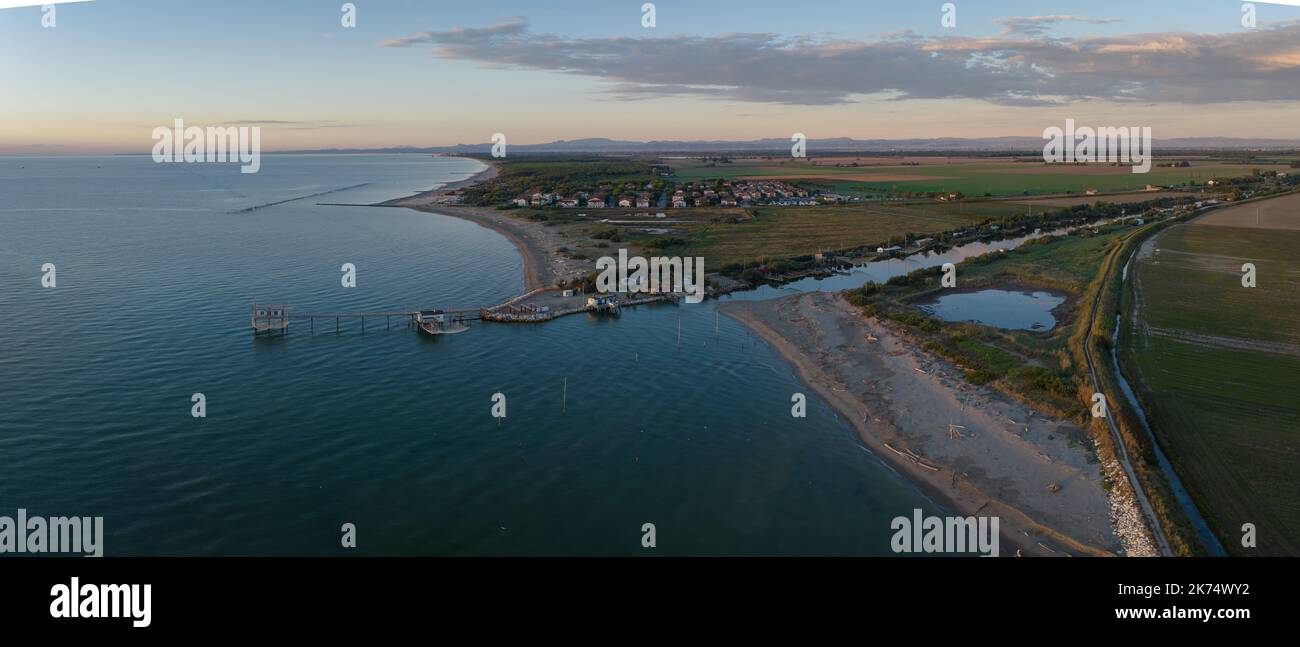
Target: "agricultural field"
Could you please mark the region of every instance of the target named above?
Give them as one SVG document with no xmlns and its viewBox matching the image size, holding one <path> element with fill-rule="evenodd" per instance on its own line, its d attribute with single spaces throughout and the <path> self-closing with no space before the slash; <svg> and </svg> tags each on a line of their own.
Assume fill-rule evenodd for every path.
<svg viewBox="0 0 1300 647">
<path fill-rule="evenodd" d="M 1130 166 L 1088 165 L 1065 166 L 1044 164 L 1040 162 L 963 162 L 947 158 L 944 164 L 845 167 L 785 158 L 738 158 L 728 162 L 693 160 L 672 160 L 676 180 L 695 180 L 709 178 L 772 179 L 823 184 L 843 193 L 880 192 L 959 192 L 969 197 L 1084 193 L 1089 187 L 1103 192 L 1140 191 L 1150 184 L 1161 186 L 1204 182 L 1210 179 L 1249 175 L 1255 170 L 1288 170 L 1288 166 L 1276 164 L 1237 164 L 1200 160 L 1181 168 L 1155 166 L 1146 174 L 1133 174 Z"/>
<path fill-rule="evenodd" d="M 1223 209 L 1188 224 L 1173 227 L 1142 245 L 1130 269 L 1131 291 L 1125 295 L 1125 323 L 1120 354 L 1127 375 L 1139 393 L 1157 437 L 1203 513 L 1230 553 L 1264 555 L 1300 553 L 1300 501 L 1293 476 L 1300 472 L 1300 300 L 1300 272 L 1295 267 L 1295 252 L 1300 246 L 1300 196 L 1290 196 Z M 1258 549 L 1241 548 L 1241 526 L 1252 522 L 1258 531 Z M 1257 267 L 1257 288 L 1242 287 L 1242 264 L 1249 262 Z M 1255 225 L 1257 204 L 1261 225 Z"/>
<path fill-rule="evenodd" d="M 1270 229 L 1281 230 L 1300 230 L 1300 195 L 1290 195 L 1285 197 L 1246 204 L 1213 212 L 1198 221 L 1198 225 Z"/>
<path fill-rule="evenodd" d="M 1216 197 L 1214 193 L 1205 192 L 1173 191 L 1145 192 L 1087 196 L 1046 198 L 1017 200 L 1013 201 L 1014 204 L 1025 205 L 1031 205 L 1036 208 L 1042 207 L 1047 208 L 1067 207 L 1104 202 L 1114 204 L 1135 204 L 1161 198 L 1207 197 Z"/>
</svg>

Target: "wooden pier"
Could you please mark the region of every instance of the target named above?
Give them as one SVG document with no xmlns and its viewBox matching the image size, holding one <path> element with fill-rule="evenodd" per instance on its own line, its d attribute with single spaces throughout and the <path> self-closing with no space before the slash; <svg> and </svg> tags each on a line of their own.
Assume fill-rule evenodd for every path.
<svg viewBox="0 0 1300 647">
<path fill-rule="evenodd" d="M 343 320 L 359 322 L 362 334 L 367 331 L 367 321 L 383 320 L 384 330 L 392 330 L 394 321 L 408 329 L 415 329 L 430 335 L 454 334 L 468 330 L 467 321 L 485 321 L 523 323 L 537 323 L 568 315 L 585 312 L 619 314 L 622 308 L 662 301 L 676 303 L 681 295 L 667 293 L 651 294 L 630 298 L 624 295 L 592 297 L 585 304 L 559 308 L 545 307 L 524 303 L 528 298 L 556 290 L 548 288 L 521 295 L 496 306 L 484 308 L 420 309 L 388 311 L 334 312 L 295 314 L 290 318 L 288 305 L 266 306 L 252 305 L 252 328 L 256 336 L 286 335 L 291 322 L 306 322 L 309 334 L 315 334 L 320 323 L 322 332 L 330 332 L 329 323 L 334 323 L 332 333 L 341 334 Z"/>
<path fill-rule="evenodd" d="M 481 308 L 449 309 L 440 310 L 429 308 L 420 310 L 380 311 L 294 314 L 290 320 L 287 306 L 260 306 L 253 304 L 252 327 L 255 335 L 287 334 L 291 321 L 307 321 L 309 334 L 317 333 L 317 322 L 321 323 L 323 332 L 330 332 L 328 324 L 332 321 L 334 334 L 342 334 L 342 320 L 359 321 L 361 333 L 367 332 L 367 319 L 374 321 L 382 318 L 385 330 L 391 330 L 395 319 L 404 328 L 418 328 L 421 323 L 421 313 L 441 312 L 447 326 L 463 327 L 465 321 L 481 319 Z"/>
</svg>

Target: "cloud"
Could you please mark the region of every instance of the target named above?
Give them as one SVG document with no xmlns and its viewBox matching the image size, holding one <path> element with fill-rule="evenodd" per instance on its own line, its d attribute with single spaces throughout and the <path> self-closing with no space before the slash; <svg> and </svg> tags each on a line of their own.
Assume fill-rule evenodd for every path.
<svg viewBox="0 0 1300 647">
<path fill-rule="evenodd" d="M 1279 23 L 1264 29 L 1223 34 L 1161 33 L 1062 39 L 1043 34 L 1048 25 L 1063 21 L 1111 22 L 1074 16 L 1039 16 L 999 20 L 1009 31 L 994 38 L 932 37 L 902 31 L 872 40 L 831 40 L 766 33 L 737 33 L 707 36 L 577 38 L 531 33 L 527 19 L 516 17 L 491 26 L 422 33 L 383 42 L 387 47 L 426 46 L 439 58 L 474 62 L 486 67 L 549 71 L 604 80 L 609 95 L 625 100 L 680 96 L 696 96 L 761 103 L 824 105 L 853 103 L 868 95 L 896 102 L 917 99 L 973 99 L 1008 106 L 1057 105 L 1086 100 L 1129 102 L 1203 104 L 1236 101 L 1292 101 L 1300 99 L 1300 22 Z"/>
<path fill-rule="evenodd" d="M 1009 17 L 996 19 L 994 23 L 1004 26 L 1000 36 L 1016 35 L 1032 37 L 1044 35 L 1052 25 L 1063 22 L 1078 22 L 1090 24 L 1106 24 L 1122 22 L 1117 18 L 1096 19 L 1073 15 L 1046 15 L 1044 16 L 1018 17 Z"/>
</svg>

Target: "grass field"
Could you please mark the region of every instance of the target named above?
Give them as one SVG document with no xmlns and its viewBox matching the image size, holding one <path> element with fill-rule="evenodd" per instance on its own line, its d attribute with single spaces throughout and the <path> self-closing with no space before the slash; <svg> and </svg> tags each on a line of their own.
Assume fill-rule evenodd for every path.
<svg viewBox="0 0 1300 647">
<path fill-rule="evenodd" d="M 1237 554 L 1300 555 L 1300 493 L 1295 480 L 1300 468 L 1300 276 L 1293 263 L 1300 246 L 1300 231 L 1216 225 L 1255 211 L 1250 203 L 1209 215 L 1192 224 L 1173 227 L 1143 246 L 1131 269 L 1132 292 L 1126 296 L 1126 319 L 1121 355 L 1126 371 L 1143 398 L 1153 429 L 1193 497 L 1229 552 Z M 1252 261 L 1258 270 L 1258 288 L 1241 286 L 1241 265 Z M 1241 547 L 1242 524 L 1253 523 L 1258 531 L 1258 549 Z M 1290 209 L 1290 220 L 1300 219 L 1300 212 Z"/>
<path fill-rule="evenodd" d="M 963 266 L 962 276 L 964 280 L 1010 278 L 1062 289 L 1074 293 L 1080 292 L 1097 273 L 1100 261 L 1115 232 L 1092 236 L 1073 235 L 1040 243 L 1036 242 L 1025 245 L 986 264 L 970 263 L 969 267 Z"/>
<path fill-rule="evenodd" d="M 1163 198 L 1203 197 L 1207 198 L 1216 197 L 1214 193 L 1205 192 L 1173 191 L 1131 193 L 1057 198 L 1046 198 L 1014 200 L 1014 204 L 1031 205 L 1036 209 L 1040 207 L 1047 208 L 1067 207 L 1092 204 L 1099 201 L 1114 204 L 1132 204 L 1146 202 L 1154 199 Z"/>
<path fill-rule="evenodd" d="M 1060 166 L 1037 163 L 994 162 L 851 167 L 824 166 L 788 159 L 736 159 L 730 163 L 706 163 L 696 160 L 673 160 L 677 180 L 695 180 L 707 178 L 767 178 L 821 183 L 845 193 L 869 191 L 960 192 L 971 197 L 989 195 L 996 196 L 1053 194 L 1069 192 L 1082 193 L 1089 188 L 1105 191 L 1141 190 L 1148 184 L 1161 185 L 1184 184 L 1190 181 L 1204 182 L 1212 178 L 1249 175 L 1254 170 L 1287 170 L 1286 166 L 1265 164 L 1248 165 L 1201 162 L 1186 168 L 1154 167 L 1146 174 L 1134 174 L 1129 166 L 1084 165 L 1080 166 Z"/>
<path fill-rule="evenodd" d="M 845 205 L 810 207 L 758 207 L 754 218 L 741 223 L 710 224 L 700 228 L 690 237 L 686 252 L 690 255 L 704 256 L 709 264 L 716 267 L 730 262 L 753 261 L 764 258 L 778 258 L 813 254 L 820 250 L 846 249 L 864 245 L 873 245 L 910 233 L 918 235 L 950 230 L 982 221 L 988 216 L 978 215 L 943 214 L 938 210 Z"/>
</svg>

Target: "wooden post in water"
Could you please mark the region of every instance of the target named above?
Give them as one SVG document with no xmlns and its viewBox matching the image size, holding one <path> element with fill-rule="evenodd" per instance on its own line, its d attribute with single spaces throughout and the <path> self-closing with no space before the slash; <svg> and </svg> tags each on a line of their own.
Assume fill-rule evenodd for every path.
<svg viewBox="0 0 1300 647">
<path fill-rule="evenodd" d="M 567 412 L 567 376 L 563 379 L 562 396 L 562 413 Z"/>
</svg>

